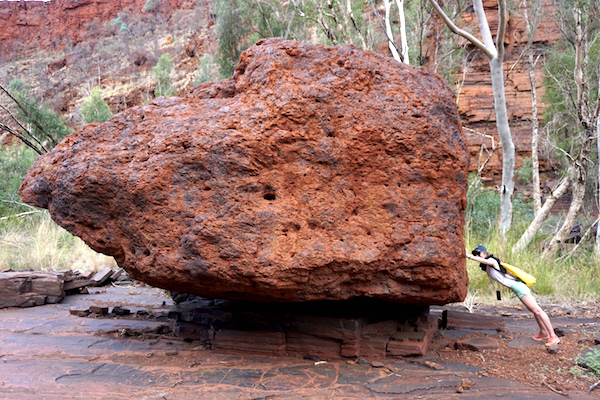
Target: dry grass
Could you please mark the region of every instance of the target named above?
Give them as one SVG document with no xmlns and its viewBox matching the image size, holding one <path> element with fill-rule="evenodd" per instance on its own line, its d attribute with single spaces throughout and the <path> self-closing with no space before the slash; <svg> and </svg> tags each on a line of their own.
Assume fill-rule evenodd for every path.
<svg viewBox="0 0 600 400">
<path fill-rule="evenodd" d="M 469 250 L 480 244 L 484 245 L 493 253 L 503 261 L 516 266 L 535 276 L 538 282 L 532 287 L 533 295 L 545 297 L 554 301 L 569 301 L 575 299 L 579 301 L 588 300 L 592 301 L 600 299 L 600 275 L 598 271 L 598 262 L 592 250 L 588 249 L 570 257 L 561 257 L 561 254 L 553 257 L 542 256 L 542 251 L 535 244 L 516 254 L 511 253 L 512 244 L 518 237 L 501 240 L 496 233 L 489 238 L 485 241 L 470 238 L 466 239 L 466 246 Z M 467 261 L 467 270 L 469 278 L 469 294 L 477 297 L 468 301 L 495 303 L 495 290 L 500 290 L 506 298 L 511 297 L 511 292 L 498 284 L 490 282 L 485 272 L 481 271 L 478 264 L 472 261 Z M 569 253 L 571 247 L 564 249 L 563 254 Z"/>
<path fill-rule="evenodd" d="M 39 270 L 65 270 L 63 269 L 94 271 L 107 267 L 116 268 L 116 264 L 113 258 L 96 252 L 91 249 L 80 239 L 73 236 L 52 221 L 47 211 L 40 211 L 38 215 L 25 221 L 11 221 L 0 226 L 0 270 L 10 268 L 16 270 L 28 269 Z"/>
</svg>

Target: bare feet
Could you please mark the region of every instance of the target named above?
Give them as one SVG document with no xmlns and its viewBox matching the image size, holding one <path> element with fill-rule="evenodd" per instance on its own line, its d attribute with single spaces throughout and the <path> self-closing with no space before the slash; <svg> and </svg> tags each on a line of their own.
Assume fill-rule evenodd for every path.
<svg viewBox="0 0 600 400">
<path fill-rule="evenodd" d="M 550 339 L 548 335 L 544 335 L 540 333 L 539 333 L 531 338 L 534 340 L 538 341 L 542 341 Z"/>
</svg>

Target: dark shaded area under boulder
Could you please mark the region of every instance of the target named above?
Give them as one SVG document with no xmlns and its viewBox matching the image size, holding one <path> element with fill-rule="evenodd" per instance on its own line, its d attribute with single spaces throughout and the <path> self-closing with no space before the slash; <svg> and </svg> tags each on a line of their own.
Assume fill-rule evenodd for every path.
<svg viewBox="0 0 600 400">
<path fill-rule="evenodd" d="M 301 303 L 257 303 L 233 300 L 212 300 L 196 298 L 178 304 L 169 315 L 171 329 L 177 336 L 194 340 L 200 339 L 212 348 L 247 353 L 277 356 L 290 355 L 318 358 L 348 358 L 367 357 L 384 358 L 390 356 L 410 356 L 423 355 L 433 334 L 438 328 L 438 319 L 430 316 L 428 306 L 401 305 L 380 300 L 367 298 L 342 301 L 324 301 Z"/>
</svg>

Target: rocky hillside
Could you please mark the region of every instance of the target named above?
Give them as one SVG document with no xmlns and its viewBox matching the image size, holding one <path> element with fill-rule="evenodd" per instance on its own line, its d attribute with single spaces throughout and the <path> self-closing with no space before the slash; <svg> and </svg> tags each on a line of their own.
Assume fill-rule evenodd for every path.
<svg viewBox="0 0 600 400">
<path fill-rule="evenodd" d="M 173 81 L 180 94 L 192 88 L 198 64 L 198 56 L 207 52 L 214 52 L 213 22 L 209 13 L 209 1 L 179 0 L 162 1 L 152 10 L 144 10 L 146 0 L 53 0 L 48 2 L 34 1 L 0 2 L 0 19 L 6 22 L 0 31 L 0 74 L 3 85 L 17 78 L 28 84 L 49 106 L 67 117 L 72 127 L 79 127 L 78 108 L 93 86 L 100 86 L 103 94 L 115 114 L 131 106 L 142 104 L 153 98 L 154 83 L 151 69 L 156 63 L 161 54 L 170 53 L 174 61 Z"/>
<path fill-rule="evenodd" d="M 92 86 L 99 85 L 112 110 L 118 112 L 134 105 L 139 105 L 153 98 L 154 82 L 151 69 L 161 54 L 168 52 L 173 55 L 175 85 L 180 95 L 195 87 L 194 80 L 198 66 L 198 55 L 215 52 L 217 42 L 210 0 L 172 0 L 155 2 L 144 0 L 53 0 L 48 2 L 36 1 L 0 1 L 0 19 L 4 22 L 0 34 L 0 76 L 3 84 L 14 78 L 22 79 L 27 83 L 56 110 L 67 116 L 72 127 L 79 127 L 78 109 Z M 501 172 L 500 144 L 495 131 L 493 104 L 487 61 L 480 52 L 468 48 L 469 55 L 458 79 L 458 105 L 464 125 L 467 129 L 471 152 L 471 170 L 476 170 L 482 159 L 482 144 L 486 149 L 497 148 L 484 173 L 490 184 L 498 184 Z M 517 169 L 529 154 L 531 130 L 529 121 L 531 117 L 530 85 L 523 50 L 527 40 L 524 23 L 519 10 L 513 9 L 507 35 L 505 73 L 508 105 L 518 157 Z M 558 39 L 558 32 L 550 18 L 553 11 L 546 9 L 534 42 L 537 55 L 543 56 L 548 45 Z M 494 0 L 485 0 L 491 27 L 494 32 L 497 19 Z M 542 162 L 544 180 L 549 184 L 553 176 L 552 167 L 548 162 Z M 466 24 L 476 24 L 473 14 L 462 15 Z M 540 91 L 542 70 L 537 68 L 536 83 Z"/>
</svg>

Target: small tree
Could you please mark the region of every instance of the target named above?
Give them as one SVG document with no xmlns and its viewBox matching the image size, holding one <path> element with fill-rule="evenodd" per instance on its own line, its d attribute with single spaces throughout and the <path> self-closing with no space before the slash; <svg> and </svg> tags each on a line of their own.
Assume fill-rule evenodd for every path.
<svg viewBox="0 0 600 400">
<path fill-rule="evenodd" d="M 5 120 L 0 121 L 0 130 L 8 133 L 16 137 L 39 154 L 46 153 L 53 147 L 64 137 L 72 132 L 66 125 L 63 119 L 55 112 L 28 96 L 28 89 L 21 80 L 13 80 L 7 89 L 0 85 L 0 92 L 9 98 L 14 105 L 13 110 L 2 107 L 5 112 L 9 117 Z"/>
<path fill-rule="evenodd" d="M 600 0 L 570 0 L 568 1 L 555 1 L 556 14 L 564 39 L 556 44 L 557 48 L 548 65 L 547 98 L 551 100 L 546 112 L 552 121 L 549 125 L 554 137 L 562 137 L 567 149 L 563 149 L 572 172 L 571 186 L 572 190 L 572 201 L 562 226 L 552 239 L 547 249 L 548 254 L 555 252 L 560 244 L 569 236 L 577 215 L 583 204 L 590 165 L 590 157 L 594 141 L 598 140 L 597 129 L 600 106 L 598 87 L 600 72 L 597 65 L 600 60 L 600 27 L 598 23 L 598 12 L 600 5 Z"/>
<path fill-rule="evenodd" d="M 170 77 L 172 70 L 173 63 L 172 56 L 168 53 L 164 53 L 159 59 L 157 65 L 153 68 L 153 72 L 157 83 L 155 90 L 155 97 L 161 97 L 159 96 L 169 97 L 175 95 L 175 88 L 172 86 Z"/>
<path fill-rule="evenodd" d="M 198 58 L 198 67 L 194 81 L 194 84 L 197 86 L 205 82 L 214 81 L 218 79 L 218 66 L 215 61 L 213 55 L 206 53 L 199 57 Z"/>
<path fill-rule="evenodd" d="M 237 0 L 218 0 L 215 4 L 215 9 L 217 17 L 216 28 L 218 38 L 218 59 L 220 67 L 219 69 L 221 78 L 227 78 L 232 76 L 237 62 L 242 51 L 250 46 L 249 39 L 252 29 L 251 23 L 249 21 L 250 17 L 245 12 L 244 2 Z"/>
<path fill-rule="evenodd" d="M 147 0 L 145 4 L 142 9 L 142 12 L 148 12 L 155 11 L 158 7 L 160 3 L 160 1 L 158 0 Z"/>
<path fill-rule="evenodd" d="M 107 103 L 103 100 L 100 88 L 96 86 L 92 89 L 89 97 L 84 102 L 80 111 L 84 122 L 87 124 L 95 122 L 105 122 L 113 115 Z"/>
</svg>

